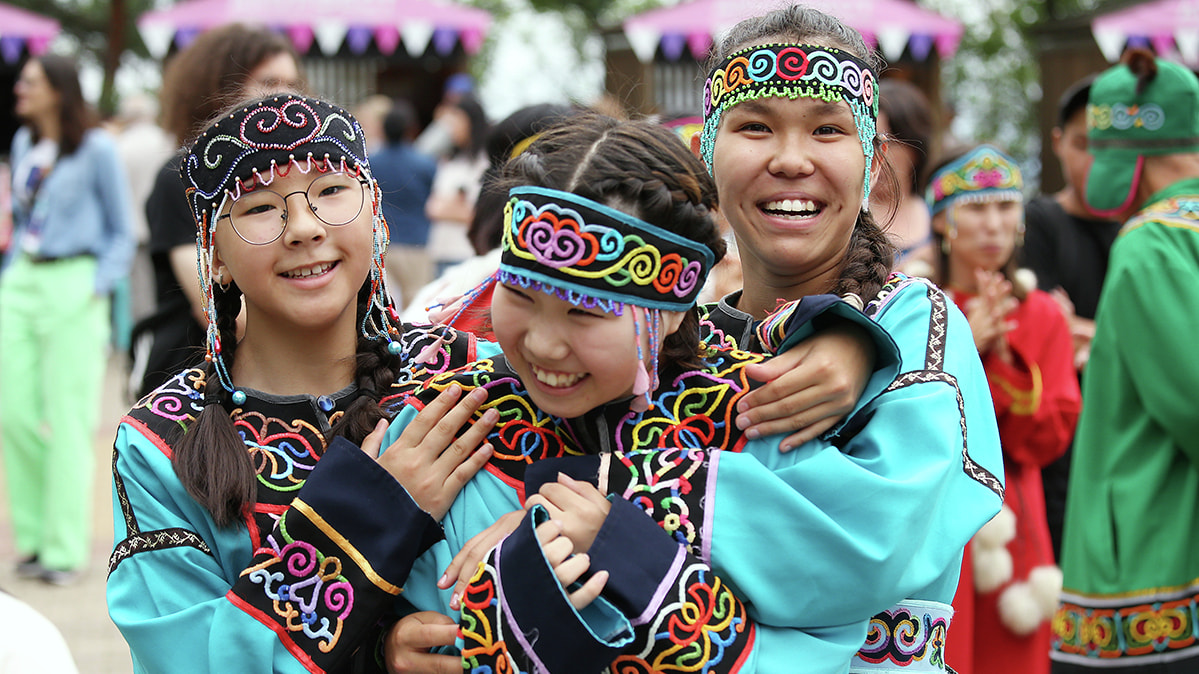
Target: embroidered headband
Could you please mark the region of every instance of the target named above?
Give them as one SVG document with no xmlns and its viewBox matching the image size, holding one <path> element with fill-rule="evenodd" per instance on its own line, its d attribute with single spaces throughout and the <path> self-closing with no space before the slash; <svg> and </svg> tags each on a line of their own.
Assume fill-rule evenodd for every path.
<svg viewBox="0 0 1199 674">
<path fill-rule="evenodd" d="M 596 202 L 568 192 L 530 186 L 512 188 L 505 210 L 502 257 L 497 280 L 553 293 L 573 303 L 617 313 L 613 305 L 626 303 L 651 309 L 686 311 L 693 306 L 714 262 L 714 254 L 707 247 Z"/>
<path fill-rule="evenodd" d="M 373 246 L 370 274 L 370 305 L 360 327 L 363 335 L 371 339 L 387 339 L 389 352 L 397 355 L 402 349 L 394 323 L 398 323 L 386 286 L 383 257 L 388 244 L 387 230 L 380 211 L 378 188 L 370 173 L 364 135 L 358 121 L 344 109 L 319 100 L 290 94 L 281 94 L 255 101 L 211 125 L 193 144 L 180 165 L 180 173 L 197 227 L 198 270 L 205 312 L 208 317 L 207 359 L 213 362 L 223 388 L 232 393 L 235 404 L 243 393 L 234 389 L 222 355 L 212 277 L 212 269 L 218 213 L 227 200 L 235 200 L 249 190 L 270 185 L 278 177 L 287 176 L 293 170 L 314 176 L 332 171 L 345 172 L 364 178 L 371 195 Z"/>
<path fill-rule="evenodd" d="M 983 144 L 937 170 L 931 177 L 925 197 L 932 213 L 936 214 L 961 198 L 976 201 L 1019 200 L 1023 198 L 1023 184 L 1021 171 L 1014 159 L 989 144 Z"/>
<path fill-rule="evenodd" d="M 866 161 L 864 184 L 865 198 L 870 194 L 870 170 L 873 158 L 878 106 L 877 78 L 866 62 L 845 51 L 829 47 L 791 44 L 769 44 L 749 47 L 733 53 L 709 74 L 704 87 L 704 124 L 701 139 L 701 156 L 711 169 L 717 131 L 722 113 L 744 101 L 770 97 L 813 98 L 829 102 L 846 101 L 851 108 Z"/>
</svg>

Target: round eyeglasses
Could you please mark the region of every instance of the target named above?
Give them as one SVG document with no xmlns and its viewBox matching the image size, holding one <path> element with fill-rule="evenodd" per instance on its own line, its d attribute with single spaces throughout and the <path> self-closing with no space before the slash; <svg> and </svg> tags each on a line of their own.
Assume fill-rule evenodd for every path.
<svg viewBox="0 0 1199 674">
<path fill-rule="evenodd" d="M 286 228 L 289 214 L 287 199 L 296 194 L 304 194 L 309 210 L 322 222 L 331 226 L 345 225 L 356 219 L 361 212 L 365 199 L 365 180 L 347 173 L 328 173 L 315 178 L 305 190 L 292 192 L 284 195 L 269 189 L 260 188 L 244 193 L 232 203 L 229 213 L 222 215 L 217 219 L 228 217 L 235 231 L 242 240 L 253 245 L 265 245 L 278 240 Z"/>
</svg>

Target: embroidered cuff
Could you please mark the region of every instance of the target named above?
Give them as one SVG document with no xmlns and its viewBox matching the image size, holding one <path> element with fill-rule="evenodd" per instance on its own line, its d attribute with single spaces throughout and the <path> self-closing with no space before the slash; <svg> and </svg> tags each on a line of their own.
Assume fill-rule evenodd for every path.
<svg viewBox="0 0 1199 674">
<path fill-rule="evenodd" d="M 637 625 L 643 623 L 656 612 L 666 592 L 674 587 L 674 577 L 678 575 L 687 550 L 659 528 L 658 524 L 635 505 L 619 498 L 611 498 L 611 510 L 588 552 L 591 559 L 591 573 L 609 570 L 609 579 L 602 593 Z"/>
<path fill-rule="evenodd" d="M 507 613 L 511 629 L 510 637 L 517 641 L 531 658 L 540 664 L 535 670 L 551 673 L 601 670 L 611 663 L 633 638 L 632 628 L 627 618 L 601 596 L 579 612 L 574 609 L 544 555 L 536 535 L 536 526 L 549 519 L 549 514 L 542 506 L 532 508 L 519 527 L 492 552 L 498 576 L 500 610 Z"/>
</svg>

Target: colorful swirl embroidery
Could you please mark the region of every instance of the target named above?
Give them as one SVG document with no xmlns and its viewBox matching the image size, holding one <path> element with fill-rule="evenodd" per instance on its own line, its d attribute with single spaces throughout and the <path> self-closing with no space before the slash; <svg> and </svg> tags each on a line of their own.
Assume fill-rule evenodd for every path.
<svg viewBox="0 0 1199 674">
<path fill-rule="evenodd" d="M 505 211 L 501 279 L 508 283 L 514 275 L 549 288 L 564 290 L 606 301 L 629 303 L 650 308 L 681 311 L 691 308 L 715 259 L 707 247 L 575 194 L 535 187 L 521 187 L 512 189 Z"/>
</svg>

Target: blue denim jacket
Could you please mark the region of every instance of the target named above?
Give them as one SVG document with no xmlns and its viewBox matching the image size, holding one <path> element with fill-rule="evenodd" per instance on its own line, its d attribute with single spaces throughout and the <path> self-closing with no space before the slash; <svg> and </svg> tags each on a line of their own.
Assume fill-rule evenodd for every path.
<svg viewBox="0 0 1199 674">
<path fill-rule="evenodd" d="M 117 281 L 128 274 L 136 244 L 132 227 L 131 200 L 125 172 L 111 137 L 101 129 L 88 130 L 80 147 L 72 155 L 60 156 L 38 192 L 37 202 L 45 201 L 46 219 L 37 256 L 55 258 L 87 254 L 97 257 L 95 292 L 101 295 L 109 293 Z M 23 239 L 30 215 L 14 201 L 14 235 L 0 269 L 0 274 L 23 249 Z M 13 138 L 11 164 L 15 167 L 32 148 L 32 135 L 28 127 L 21 127 Z"/>
</svg>

